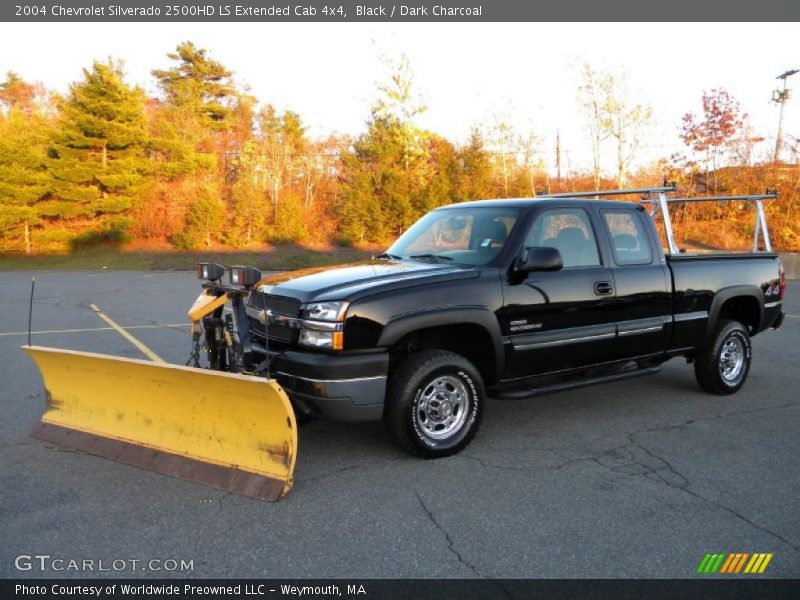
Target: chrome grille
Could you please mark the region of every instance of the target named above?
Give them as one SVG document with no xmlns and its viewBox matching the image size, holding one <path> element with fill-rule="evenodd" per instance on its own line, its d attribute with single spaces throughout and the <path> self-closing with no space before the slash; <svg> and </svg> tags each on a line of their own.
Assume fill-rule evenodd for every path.
<svg viewBox="0 0 800 600">
<path fill-rule="evenodd" d="M 260 310 L 266 309 L 276 314 L 298 317 L 301 302 L 294 298 L 276 295 L 267 294 L 259 292 L 255 292 L 251 297 L 250 304 L 253 308 Z"/>
<path fill-rule="evenodd" d="M 266 309 L 275 314 L 298 317 L 300 309 L 300 301 L 290 297 L 254 292 L 249 299 L 249 305 L 259 311 Z M 293 343 L 296 331 L 286 326 L 273 324 L 269 326 L 269 339 L 286 343 Z M 255 318 L 249 318 L 251 332 L 262 338 L 266 337 L 265 326 Z"/>
</svg>

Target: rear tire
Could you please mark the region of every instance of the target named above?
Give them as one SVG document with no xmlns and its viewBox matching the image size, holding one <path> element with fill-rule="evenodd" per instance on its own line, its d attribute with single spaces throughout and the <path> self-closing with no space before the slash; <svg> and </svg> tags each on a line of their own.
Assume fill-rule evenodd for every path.
<svg viewBox="0 0 800 600">
<path fill-rule="evenodd" d="M 752 355 L 752 350 L 750 338 L 747 328 L 738 321 L 730 320 L 720 320 L 706 345 L 702 348 L 695 361 L 695 373 L 697 381 L 705 391 L 719 395 L 725 395 L 737 392 L 744 384 L 749 373 Z"/>
<path fill-rule="evenodd" d="M 469 444 L 479 429 L 485 400 L 484 386 L 480 374 L 473 364 L 460 355 L 442 350 L 426 350 L 410 355 L 392 374 L 384 416 L 384 421 L 395 444 L 409 454 L 431 458 L 450 456 L 459 452 Z"/>
</svg>

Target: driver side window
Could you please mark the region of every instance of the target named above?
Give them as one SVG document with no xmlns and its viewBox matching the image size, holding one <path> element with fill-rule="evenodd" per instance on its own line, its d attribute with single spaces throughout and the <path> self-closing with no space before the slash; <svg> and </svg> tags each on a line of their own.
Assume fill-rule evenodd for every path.
<svg viewBox="0 0 800 600">
<path fill-rule="evenodd" d="M 550 209 L 539 215 L 532 226 L 525 243 L 525 249 L 544 246 L 557 248 L 560 252 L 562 257 L 564 268 L 575 267 L 588 267 L 601 266 L 595 235 L 587 213 L 583 209 L 575 208 Z"/>
</svg>

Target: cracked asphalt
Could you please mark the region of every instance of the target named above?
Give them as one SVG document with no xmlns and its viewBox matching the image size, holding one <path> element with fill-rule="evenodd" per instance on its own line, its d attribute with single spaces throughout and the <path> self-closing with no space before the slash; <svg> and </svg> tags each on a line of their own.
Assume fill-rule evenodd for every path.
<svg viewBox="0 0 800 600">
<path fill-rule="evenodd" d="M 279 503 L 264 503 L 45 444 L 27 436 L 43 410 L 42 385 L 34 366 L 18 349 L 24 343 L 31 273 L 0 272 L 0 349 L 3 355 L 0 432 L 0 577 L 154 576 L 312 578 L 460 578 L 609 577 L 691 578 L 706 552 L 774 552 L 774 557 L 763 577 L 800 577 L 800 282 L 789 282 L 784 327 L 754 337 L 754 364 L 744 390 L 731 397 L 716 397 L 700 392 L 689 365 L 675 358 L 657 375 L 518 402 L 489 401 L 481 433 L 461 455 L 432 462 L 406 457 L 389 444 L 380 423 L 351 425 L 317 421 L 302 428 L 294 490 Z M 98 318 L 88 305 L 93 303 L 169 362 L 184 363 L 191 348 L 185 313 L 199 289 L 192 273 L 133 273 L 104 271 L 37 273 L 33 331 L 33 343 L 140 358 L 138 350 Z M 190 572 L 125 570 L 105 572 L 17 570 L 13 562 L 19 554 L 45 554 L 67 560 L 186 560 L 194 565 Z"/>
</svg>

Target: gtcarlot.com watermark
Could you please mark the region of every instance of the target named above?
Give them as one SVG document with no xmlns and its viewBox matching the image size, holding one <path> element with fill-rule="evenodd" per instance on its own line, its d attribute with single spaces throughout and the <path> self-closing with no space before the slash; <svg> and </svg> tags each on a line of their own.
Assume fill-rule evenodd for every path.
<svg viewBox="0 0 800 600">
<path fill-rule="evenodd" d="M 21 554 L 15 557 L 14 564 L 17 571 L 56 572 L 132 572 L 136 571 L 167 572 L 190 572 L 194 570 L 193 560 L 166 558 L 138 559 L 132 558 L 97 559 L 93 558 L 71 558 L 52 556 L 48 554 Z"/>
</svg>

